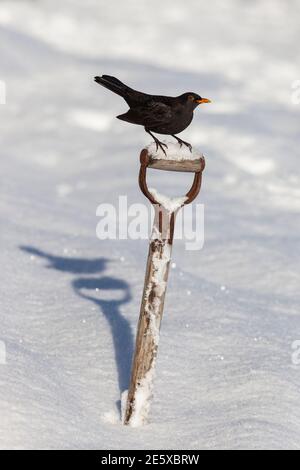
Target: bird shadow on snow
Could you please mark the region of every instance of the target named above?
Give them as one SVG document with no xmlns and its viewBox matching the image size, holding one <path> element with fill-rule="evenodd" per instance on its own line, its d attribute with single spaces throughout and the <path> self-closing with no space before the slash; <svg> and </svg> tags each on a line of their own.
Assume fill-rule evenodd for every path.
<svg viewBox="0 0 300 470">
<path fill-rule="evenodd" d="M 120 310 L 122 306 L 130 301 L 132 297 L 129 284 L 124 280 L 106 276 L 99 277 L 77 277 L 71 283 L 73 289 L 76 294 L 83 299 L 93 302 L 101 311 L 108 323 L 111 331 L 113 342 L 120 394 L 128 389 L 133 351 L 134 346 L 133 341 L 133 335 L 129 321 L 123 316 Z M 106 258 L 88 259 L 55 256 L 30 246 L 21 246 L 20 249 L 25 252 L 44 259 L 48 261 L 47 268 L 78 275 L 89 275 L 102 274 L 105 272 L 107 263 L 111 260 Z M 121 403 L 119 399 L 117 402 L 118 411 L 121 412 Z M 91 294 L 95 292 L 98 297 Z M 118 297 L 116 300 L 116 293 Z M 109 299 L 106 298 L 110 295 Z"/>
</svg>

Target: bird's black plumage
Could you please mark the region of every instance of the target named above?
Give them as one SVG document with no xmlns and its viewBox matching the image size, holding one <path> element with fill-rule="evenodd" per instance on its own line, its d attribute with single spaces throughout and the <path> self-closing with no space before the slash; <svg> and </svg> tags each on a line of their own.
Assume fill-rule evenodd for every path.
<svg viewBox="0 0 300 470">
<path fill-rule="evenodd" d="M 130 109 L 124 114 L 117 116 L 117 118 L 130 123 L 144 126 L 146 132 L 148 132 L 154 139 L 158 148 L 159 147 L 165 152 L 163 146 L 166 146 L 155 137 L 152 132 L 160 134 L 171 135 L 182 145 L 183 144 L 192 149 L 191 145 L 175 136 L 187 128 L 192 121 L 194 109 L 201 103 L 206 103 L 211 102 L 207 99 L 202 98 L 197 94 L 192 92 L 183 94 L 177 97 L 172 97 L 146 94 L 135 90 L 129 87 L 116 78 L 108 75 L 104 75 L 101 77 L 95 77 L 96 82 L 124 98 Z"/>
</svg>

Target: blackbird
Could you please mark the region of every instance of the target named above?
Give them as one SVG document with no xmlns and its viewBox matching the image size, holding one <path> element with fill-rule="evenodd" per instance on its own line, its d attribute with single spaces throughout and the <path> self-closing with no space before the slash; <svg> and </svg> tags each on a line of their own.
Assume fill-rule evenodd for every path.
<svg viewBox="0 0 300 470">
<path fill-rule="evenodd" d="M 153 132 L 159 134 L 170 135 L 176 139 L 181 146 L 186 145 L 192 152 L 192 146 L 175 135 L 187 128 L 192 121 L 194 109 L 201 103 L 211 103 L 209 99 L 203 98 L 197 94 L 192 92 L 188 92 L 176 97 L 172 97 L 146 94 L 135 90 L 129 87 L 116 78 L 108 75 L 104 75 L 101 77 L 95 77 L 96 82 L 124 98 L 130 109 L 124 114 L 117 116 L 118 119 L 131 123 L 144 126 L 145 131 L 151 135 L 156 144 L 156 149 L 160 148 L 166 154 L 164 147 L 168 148 L 166 144 L 153 135 Z"/>
</svg>

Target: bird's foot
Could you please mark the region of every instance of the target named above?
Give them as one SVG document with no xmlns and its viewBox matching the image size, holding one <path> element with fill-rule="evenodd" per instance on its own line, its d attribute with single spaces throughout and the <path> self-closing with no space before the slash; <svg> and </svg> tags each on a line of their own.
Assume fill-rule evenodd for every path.
<svg viewBox="0 0 300 470">
<path fill-rule="evenodd" d="M 149 129 L 145 128 L 145 131 L 149 134 L 150 134 L 152 138 L 153 138 L 156 145 L 156 152 L 157 152 L 159 148 L 160 148 L 165 155 L 166 156 L 167 156 L 166 152 L 164 148 L 164 147 L 168 148 L 168 146 L 167 144 L 160 141 L 159 140 L 157 137 L 155 137 Z"/>
<path fill-rule="evenodd" d="M 174 135 L 172 136 L 176 139 L 180 146 L 181 149 L 182 145 L 184 145 L 189 148 L 189 149 L 192 154 L 192 145 L 189 143 L 185 141 L 184 141 L 176 136 Z"/>
<path fill-rule="evenodd" d="M 157 152 L 159 147 L 167 157 L 167 155 L 166 152 L 164 148 L 165 146 L 168 150 L 168 148 L 167 144 L 166 144 L 162 142 L 157 139 L 155 139 L 156 146 L 156 150 Z"/>
</svg>

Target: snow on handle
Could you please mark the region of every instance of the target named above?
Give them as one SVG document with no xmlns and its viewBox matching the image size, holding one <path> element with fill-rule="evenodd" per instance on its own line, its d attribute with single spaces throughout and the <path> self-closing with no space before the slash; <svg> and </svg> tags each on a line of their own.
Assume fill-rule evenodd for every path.
<svg viewBox="0 0 300 470">
<path fill-rule="evenodd" d="M 174 212 L 184 205 L 187 200 L 187 197 L 185 196 L 180 197 L 176 198 L 170 198 L 164 195 L 159 193 L 155 188 L 149 188 L 149 190 L 151 194 L 157 202 L 170 212 Z"/>
<path fill-rule="evenodd" d="M 147 148 L 148 154 L 154 159 L 160 159 L 164 160 L 177 161 L 177 162 L 185 160 L 196 160 L 203 157 L 203 155 L 197 151 L 193 149 L 192 153 L 187 146 L 181 146 L 177 143 L 169 142 L 163 142 L 167 145 L 166 154 L 159 148 L 157 150 L 155 142 L 152 142 Z"/>
<path fill-rule="evenodd" d="M 160 149 L 157 150 L 155 143 L 150 144 L 145 150 L 147 157 L 147 166 L 150 168 L 168 171 L 183 172 L 191 172 L 198 173 L 203 171 L 205 167 L 205 160 L 204 155 L 194 150 L 191 151 L 186 147 L 176 144 L 167 142 L 167 145 L 166 154 Z"/>
<path fill-rule="evenodd" d="M 141 162 L 144 157 L 147 161 L 147 167 L 156 170 L 173 171 L 177 171 L 191 173 L 202 173 L 205 167 L 205 160 L 204 155 L 196 150 L 192 150 L 192 152 L 186 147 L 180 147 L 180 145 L 168 142 L 168 147 L 165 154 L 161 149 L 156 150 L 156 144 L 154 143 L 150 144 L 144 151 L 145 153 L 141 155 Z"/>
</svg>

